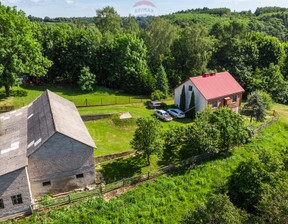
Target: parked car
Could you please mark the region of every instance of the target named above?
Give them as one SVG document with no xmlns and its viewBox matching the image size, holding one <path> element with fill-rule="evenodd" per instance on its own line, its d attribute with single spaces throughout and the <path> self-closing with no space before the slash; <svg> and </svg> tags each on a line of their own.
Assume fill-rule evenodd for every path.
<svg viewBox="0 0 288 224">
<path fill-rule="evenodd" d="M 156 117 L 161 119 L 165 121 L 172 121 L 173 119 L 166 111 L 162 110 L 155 110 L 154 113 Z"/>
<path fill-rule="evenodd" d="M 170 108 L 172 109 L 168 109 L 167 112 L 172 116 L 178 118 L 185 118 L 185 116 L 184 112 L 179 109 L 175 108 L 177 109 L 174 108 Z"/>
<path fill-rule="evenodd" d="M 162 109 L 167 107 L 168 106 L 164 103 L 159 101 L 150 101 L 149 103 L 149 107 L 152 109 Z"/>
</svg>

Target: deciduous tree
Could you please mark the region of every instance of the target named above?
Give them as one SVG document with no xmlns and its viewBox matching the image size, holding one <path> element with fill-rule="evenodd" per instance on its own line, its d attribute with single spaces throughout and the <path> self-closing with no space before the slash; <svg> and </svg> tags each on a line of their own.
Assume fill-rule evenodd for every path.
<svg viewBox="0 0 288 224">
<path fill-rule="evenodd" d="M 140 118 L 138 119 L 137 119 L 136 123 L 138 127 L 135 132 L 134 135 L 133 139 L 130 144 L 131 144 L 132 148 L 136 150 L 138 152 L 143 152 L 143 153 L 147 158 L 148 163 L 150 166 L 150 157 L 152 154 L 156 154 L 160 155 L 162 153 L 162 149 L 163 145 L 160 138 L 161 132 L 161 128 L 162 128 L 161 124 L 158 120 L 151 118 Z"/>
<path fill-rule="evenodd" d="M 80 74 L 78 84 L 79 84 L 81 89 L 85 91 L 92 91 L 94 88 L 95 83 L 96 85 L 96 75 L 90 72 L 90 68 L 88 67 L 83 67 Z"/>
<path fill-rule="evenodd" d="M 96 12 L 97 16 L 95 18 L 95 22 L 96 26 L 101 32 L 103 34 L 108 31 L 114 34 L 118 33 L 122 27 L 123 26 L 121 17 L 120 16 L 115 10 L 113 7 L 108 6 L 98 10 Z"/>
<path fill-rule="evenodd" d="M 35 30 L 40 28 L 38 24 L 30 22 L 23 11 L 17 11 L 16 8 L 5 7 L 0 2 L 0 86 L 4 86 L 6 91 L 6 96 L 10 97 L 10 88 L 21 83 L 21 81 L 17 75 L 21 73 L 28 73 L 32 76 L 43 76 L 46 74 L 47 70 L 53 63 L 42 55 L 42 47 L 35 37 Z"/>
</svg>

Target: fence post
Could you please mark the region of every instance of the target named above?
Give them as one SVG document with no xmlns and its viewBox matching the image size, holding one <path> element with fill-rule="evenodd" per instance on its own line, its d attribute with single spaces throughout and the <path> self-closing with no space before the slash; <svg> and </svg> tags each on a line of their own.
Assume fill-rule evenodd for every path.
<svg viewBox="0 0 288 224">
<path fill-rule="evenodd" d="M 68 202 L 70 205 L 71 202 L 70 195 L 68 195 Z"/>
<path fill-rule="evenodd" d="M 86 108 L 88 105 L 88 100 L 86 98 L 85 102 L 86 100 Z"/>
<path fill-rule="evenodd" d="M 125 185 L 125 179 L 123 177 L 123 188 Z"/>
<path fill-rule="evenodd" d="M 150 171 L 148 171 L 148 175 L 147 180 L 149 180 L 150 176 Z"/>
</svg>

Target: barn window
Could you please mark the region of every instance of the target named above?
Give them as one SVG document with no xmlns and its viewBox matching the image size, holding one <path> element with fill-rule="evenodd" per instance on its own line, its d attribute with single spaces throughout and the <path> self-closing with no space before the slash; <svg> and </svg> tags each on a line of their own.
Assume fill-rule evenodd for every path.
<svg viewBox="0 0 288 224">
<path fill-rule="evenodd" d="M 0 209 L 6 208 L 4 206 L 4 204 L 3 199 L 0 199 Z"/>
<path fill-rule="evenodd" d="M 51 185 L 51 182 L 49 181 L 45 182 L 42 183 L 43 186 L 47 186 Z"/>
<path fill-rule="evenodd" d="M 212 104 L 212 108 L 217 108 L 218 106 L 218 101 L 214 101 Z"/>
<path fill-rule="evenodd" d="M 189 91 L 192 91 L 193 90 L 193 86 L 189 86 Z"/>
<path fill-rule="evenodd" d="M 79 178 L 84 178 L 84 174 L 83 173 L 81 174 L 77 174 L 76 176 L 77 180 Z"/>
<path fill-rule="evenodd" d="M 235 103 L 238 101 L 238 96 L 234 96 L 232 102 Z"/>
<path fill-rule="evenodd" d="M 16 195 L 11 197 L 13 205 L 20 204 L 24 203 L 23 202 L 22 199 L 22 195 L 20 194 L 18 195 Z"/>
</svg>

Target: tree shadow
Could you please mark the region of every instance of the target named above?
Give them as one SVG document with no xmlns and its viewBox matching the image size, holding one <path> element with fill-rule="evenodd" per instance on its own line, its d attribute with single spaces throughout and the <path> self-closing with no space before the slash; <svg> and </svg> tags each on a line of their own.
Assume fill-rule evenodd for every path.
<svg viewBox="0 0 288 224">
<path fill-rule="evenodd" d="M 28 95 L 28 91 L 22 90 L 15 90 L 11 89 L 10 92 L 10 96 L 15 97 L 24 97 Z M 0 101 L 5 101 L 7 99 L 5 90 L 1 90 L 0 93 Z"/>
<path fill-rule="evenodd" d="M 106 182 L 106 184 L 112 183 L 119 180 L 133 176 L 136 174 L 141 174 L 141 168 L 146 166 L 148 165 L 146 157 L 145 157 L 141 154 L 135 156 L 134 157 L 132 156 L 126 159 L 120 158 L 115 160 L 115 161 L 105 164 L 101 165 L 102 169 L 98 171 L 103 173 L 104 179 Z"/>
<path fill-rule="evenodd" d="M 47 89 L 48 89 L 53 92 L 58 92 L 68 96 L 74 96 L 86 94 L 95 94 L 95 96 L 98 95 L 110 95 L 121 96 L 134 97 L 135 95 L 123 92 L 124 91 L 118 90 L 112 90 L 104 87 L 98 86 L 93 90 L 95 91 L 82 91 L 78 86 L 66 84 L 62 84 L 56 85 L 58 84 L 52 85 L 48 85 L 50 84 L 42 86 L 20 85 L 23 89 L 32 90 L 44 91 Z"/>
</svg>

